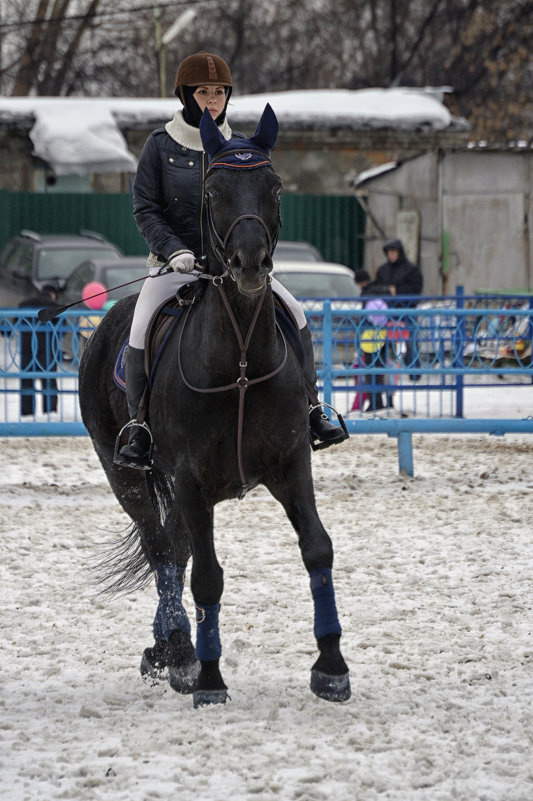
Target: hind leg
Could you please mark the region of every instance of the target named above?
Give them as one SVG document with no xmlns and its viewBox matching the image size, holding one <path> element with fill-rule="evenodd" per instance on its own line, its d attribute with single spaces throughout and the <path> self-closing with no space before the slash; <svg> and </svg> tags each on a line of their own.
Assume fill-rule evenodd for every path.
<svg viewBox="0 0 533 801">
<path fill-rule="evenodd" d="M 149 476 L 142 472 L 119 467 L 113 464 L 114 443 L 110 440 L 106 448 L 101 445 L 97 450 L 112 489 L 124 510 L 133 521 L 137 530 L 144 563 L 153 573 L 159 600 L 153 623 L 154 645 L 144 650 L 140 667 L 141 675 L 155 679 L 162 679 L 168 669 L 168 681 L 174 690 L 181 693 L 191 693 L 195 687 L 198 671 L 198 665 L 190 636 L 190 623 L 182 601 L 186 566 L 191 553 L 186 537 L 176 536 L 171 504 L 173 489 L 169 481 L 161 474 Z M 169 505 L 170 509 L 164 524 L 160 521 Z M 156 503 L 156 498 L 161 499 L 161 510 Z M 159 493 L 154 489 L 157 483 Z M 169 537 L 168 530 L 174 533 Z"/>
<path fill-rule="evenodd" d="M 341 628 L 338 617 L 332 577 L 333 549 L 331 541 L 321 522 L 315 504 L 309 458 L 298 458 L 279 480 L 266 484 L 273 495 L 283 506 L 297 534 L 303 561 L 310 578 L 310 585 L 314 606 L 314 632 L 320 654 L 311 670 L 311 690 L 320 697 L 332 701 L 344 701 L 350 697 L 349 671 L 340 649 Z"/>
</svg>

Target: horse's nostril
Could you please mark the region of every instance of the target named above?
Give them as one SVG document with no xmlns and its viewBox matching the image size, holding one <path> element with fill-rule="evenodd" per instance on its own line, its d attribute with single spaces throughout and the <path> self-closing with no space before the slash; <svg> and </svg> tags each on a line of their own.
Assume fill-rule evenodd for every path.
<svg viewBox="0 0 533 801">
<path fill-rule="evenodd" d="M 261 266 L 268 271 L 272 270 L 273 266 L 273 261 L 271 255 L 266 251 L 262 261 Z"/>
<path fill-rule="evenodd" d="M 242 261 L 239 252 L 237 251 L 231 258 L 231 265 L 233 269 L 240 269 L 242 266 Z"/>
</svg>

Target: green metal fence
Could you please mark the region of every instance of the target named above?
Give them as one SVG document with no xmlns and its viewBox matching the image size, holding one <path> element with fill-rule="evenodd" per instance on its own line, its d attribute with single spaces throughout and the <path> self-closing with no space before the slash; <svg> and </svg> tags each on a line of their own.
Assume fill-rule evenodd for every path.
<svg viewBox="0 0 533 801">
<path fill-rule="evenodd" d="M 363 238 L 365 223 L 365 215 L 356 198 L 349 196 L 327 196 L 286 194 L 281 197 L 282 224 L 280 239 L 308 241 L 315 245 L 322 253 L 326 260 L 345 264 L 355 270 L 363 265 Z"/>
<path fill-rule="evenodd" d="M 58 193 L 51 194 L 16 192 L 0 189 L 0 248 L 4 246 L 5 242 L 24 228 L 30 229 L 42 234 L 51 233 L 75 233 L 82 229 L 89 229 L 99 232 L 115 244 L 127 255 L 147 254 L 147 246 L 136 228 L 132 215 L 132 202 L 130 194 L 102 194 Z"/>
<path fill-rule="evenodd" d="M 130 194 L 104 194 L 56 193 L 51 194 L 16 192 L 0 189 L 0 248 L 23 228 L 34 230 L 39 233 L 74 233 L 83 228 L 97 231 L 114 243 L 127 255 L 139 255 L 147 252 L 146 246 L 135 225 L 132 215 L 132 200 Z M 355 197 L 296 195 L 282 195 L 282 226 L 280 238 L 308 241 L 318 247 L 326 260 L 343 263 L 355 270 L 362 264 L 363 248 L 364 213 Z"/>
</svg>

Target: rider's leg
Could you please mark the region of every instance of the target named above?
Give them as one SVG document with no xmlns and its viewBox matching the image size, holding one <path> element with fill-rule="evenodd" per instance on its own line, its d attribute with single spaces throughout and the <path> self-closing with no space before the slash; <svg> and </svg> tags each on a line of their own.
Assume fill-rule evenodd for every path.
<svg viewBox="0 0 533 801">
<path fill-rule="evenodd" d="M 126 382 L 126 395 L 129 415 L 132 422 L 136 420 L 140 403 L 146 387 L 147 379 L 144 364 L 144 349 L 138 349 L 128 345 L 126 356 L 126 366 L 125 370 Z M 151 436 L 147 426 L 139 423 L 130 426 L 129 440 L 119 451 L 115 459 L 115 464 L 145 470 L 149 470 L 151 466 L 150 450 Z"/>
<path fill-rule="evenodd" d="M 130 422 L 136 421 L 138 408 L 148 380 L 144 367 L 144 351 L 146 331 L 150 320 L 157 308 L 167 299 L 171 297 L 185 284 L 198 279 L 194 276 L 172 272 L 158 275 L 159 266 L 150 269 L 150 275 L 144 282 L 135 307 L 126 357 L 126 393 Z M 145 422 L 144 426 L 138 425 L 130 426 L 128 443 L 120 448 L 115 460 L 116 464 L 144 470 L 150 470 L 150 452 L 151 436 Z M 149 261 L 149 268 L 154 263 Z"/>
<path fill-rule="evenodd" d="M 317 403 L 318 394 L 313 343 L 311 335 L 302 306 L 286 288 L 273 277 L 272 282 L 272 291 L 281 298 L 290 310 L 300 330 L 300 334 L 305 356 L 304 378 L 312 391 L 308 393 L 311 407 Z M 310 410 L 310 429 L 313 442 L 317 440 L 329 444 L 336 444 L 346 439 L 347 435 L 341 427 L 331 423 L 320 407 Z"/>
</svg>

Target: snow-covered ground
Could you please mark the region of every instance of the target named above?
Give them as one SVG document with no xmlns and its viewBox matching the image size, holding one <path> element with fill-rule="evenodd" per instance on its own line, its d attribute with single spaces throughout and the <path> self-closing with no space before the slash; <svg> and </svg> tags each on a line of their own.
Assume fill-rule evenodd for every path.
<svg viewBox="0 0 533 801">
<path fill-rule="evenodd" d="M 315 658 L 311 596 L 293 532 L 280 507 L 262 488 L 216 508 L 216 538 L 226 583 L 221 615 L 223 650 L 222 669 L 232 700 L 225 706 L 193 710 L 191 698 L 175 694 L 166 684 L 146 685 L 139 676 L 140 654 L 150 642 L 155 599 L 153 588 L 113 600 L 92 595 L 85 568 L 99 553 L 98 543 L 122 536 L 128 521 L 115 502 L 88 438 L 3 439 L 1 590 L 2 606 L 2 660 L 0 703 L 0 782 L 4 801 L 90 800 L 139 801 L 174 798 L 183 801 L 326 801 L 530 801 L 533 797 L 533 670 L 532 613 L 533 441 L 530 436 L 414 436 L 416 479 L 398 477 L 395 440 L 363 435 L 312 456 L 318 509 L 335 545 L 335 576 L 345 656 L 351 668 L 352 699 L 341 705 L 315 699 L 308 688 L 309 670 Z M 507 388 L 506 411 L 513 417 L 513 388 Z"/>
</svg>

